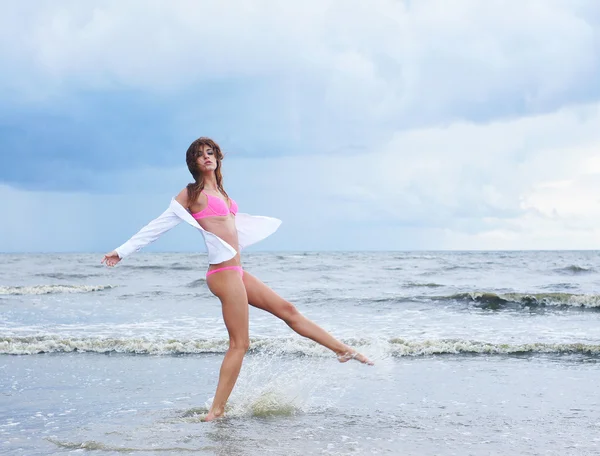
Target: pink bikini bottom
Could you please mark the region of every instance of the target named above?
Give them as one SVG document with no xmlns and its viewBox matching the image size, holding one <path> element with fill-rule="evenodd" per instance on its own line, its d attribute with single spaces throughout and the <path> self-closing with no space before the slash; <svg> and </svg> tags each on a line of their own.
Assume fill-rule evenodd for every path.
<svg viewBox="0 0 600 456">
<path fill-rule="evenodd" d="M 227 267 L 223 267 L 207 271 L 206 275 L 207 277 L 212 274 L 222 271 L 227 270 L 238 270 L 242 278 L 243 276 L 243 270 L 241 266 L 225 266 Z"/>
</svg>

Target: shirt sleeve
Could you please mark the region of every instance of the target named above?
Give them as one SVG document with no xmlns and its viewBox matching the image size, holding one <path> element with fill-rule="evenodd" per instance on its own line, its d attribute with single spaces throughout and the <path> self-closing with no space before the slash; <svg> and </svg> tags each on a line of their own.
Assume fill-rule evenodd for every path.
<svg viewBox="0 0 600 456">
<path fill-rule="evenodd" d="M 120 258 L 122 259 L 133 253 L 138 251 L 144 247 L 158 239 L 161 235 L 170 230 L 181 223 L 181 218 L 176 215 L 171 208 L 169 208 L 141 229 L 127 241 L 116 249 L 115 250 Z"/>
</svg>

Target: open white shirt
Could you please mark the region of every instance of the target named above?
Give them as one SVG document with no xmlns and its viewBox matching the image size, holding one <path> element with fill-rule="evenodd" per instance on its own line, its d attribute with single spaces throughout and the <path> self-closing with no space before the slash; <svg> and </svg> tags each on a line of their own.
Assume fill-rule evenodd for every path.
<svg viewBox="0 0 600 456">
<path fill-rule="evenodd" d="M 233 258 L 238 253 L 232 246 L 214 234 L 203 229 L 187 210 L 173 198 L 167 210 L 140 230 L 126 242 L 115 250 L 121 259 L 153 242 L 163 234 L 184 221 L 200 231 L 203 236 L 208 254 L 208 264 L 217 264 Z M 235 216 L 235 221 L 238 234 L 238 241 L 240 250 L 264 239 L 275 232 L 282 222 L 276 218 L 261 216 L 255 216 L 238 212 Z"/>
</svg>

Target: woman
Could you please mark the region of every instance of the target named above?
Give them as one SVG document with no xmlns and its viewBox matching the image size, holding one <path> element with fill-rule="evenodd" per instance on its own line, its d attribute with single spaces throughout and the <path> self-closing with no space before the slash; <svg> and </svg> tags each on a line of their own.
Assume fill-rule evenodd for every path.
<svg viewBox="0 0 600 456">
<path fill-rule="evenodd" d="M 118 263 L 121 259 L 155 240 L 162 234 L 183 221 L 187 222 L 199 230 L 204 237 L 208 253 L 209 264 L 206 279 L 209 290 L 221 300 L 223 317 L 229 336 L 229 346 L 221 366 L 219 379 L 213 403 L 205 420 L 210 421 L 223 415 L 226 403 L 240 372 L 244 356 L 249 346 L 248 304 L 267 311 L 286 322 L 294 331 L 332 350 L 341 363 L 353 359 L 369 365 L 373 364 L 369 359 L 337 340 L 320 327 L 299 313 L 293 305 L 283 299 L 258 279 L 242 269 L 240 255 L 241 249 L 267 237 L 277 229 L 281 222 L 277 219 L 238 213 L 237 205 L 224 190 L 221 169 L 222 153 L 218 145 L 210 139 L 202 137 L 192 143 L 186 153 L 187 166 L 195 181 L 181 191 L 163 214 L 143 228 L 126 243 L 103 257 L 102 262 L 112 267 Z"/>
</svg>

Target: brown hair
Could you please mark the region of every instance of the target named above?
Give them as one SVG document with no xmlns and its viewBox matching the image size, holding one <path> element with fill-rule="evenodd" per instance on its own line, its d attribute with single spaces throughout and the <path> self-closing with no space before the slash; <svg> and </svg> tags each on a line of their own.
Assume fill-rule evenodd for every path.
<svg viewBox="0 0 600 456">
<path fill-rule="evenodd" d="M 215 174 L 217 186 L 220 192 L 224 194 L 228 201 L 229 197 L 223 187 L 223 179 L 221 171 L 221 161 L 224 157 L 218 144 L 211 139 L 206 137 L 200 137 L 191 143 L 186 153 L 186 162 L 189 170 L 193 177 L 195 182 L 187 185 L 188 199 L 191 204 L 196 201 L 204 187 L 204 181 L 203 176 L 197 164 L 197 158 L 202 152 L 202 146 L 209 146 L 213 151 L 217 160 L 217 166 L 215 170 Z"/>
</svg>

